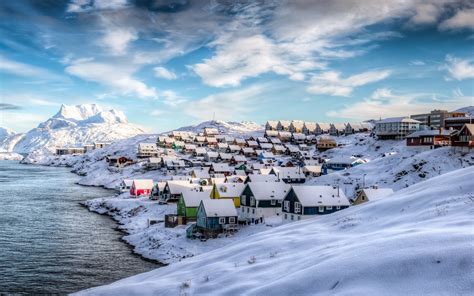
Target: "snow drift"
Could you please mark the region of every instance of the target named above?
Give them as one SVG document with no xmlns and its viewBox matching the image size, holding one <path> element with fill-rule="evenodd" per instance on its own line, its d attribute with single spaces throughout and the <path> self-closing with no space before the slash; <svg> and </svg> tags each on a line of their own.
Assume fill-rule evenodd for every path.
<svg viewBox="0 0 474 296">
<path fill-rule="evenodd" d="M 474 167 L 468 167 L 429 179 L 397 192 L 389 198 L 352 207 L 334 214 L 292 223 L 248 237 L 237 243 L 175 264 L 119 281 L 110 285 L 82 291 L 77 295 L 242 295 L 395 295 L 407 294 L 412 295 L 466 295 L 471 293 L 474 282 L 473 246 L 474 182 Z"/>
</svg>

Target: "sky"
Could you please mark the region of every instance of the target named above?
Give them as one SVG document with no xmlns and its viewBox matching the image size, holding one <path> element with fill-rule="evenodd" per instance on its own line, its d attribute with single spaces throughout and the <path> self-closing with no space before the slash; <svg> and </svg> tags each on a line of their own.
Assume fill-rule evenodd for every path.
<svg viewBox="0 0 474 296">
<path fill-rule="evenodd" d="M 56 113 L 62 104 L 96 103 L 106 109 L 112 108 L 124 111 L 130 122 L 138 124 L 155 133 L 212 119 L 231 121 L 252 121 L 263 123 L 268 120 L 291 119 L 330 122 L 345 122 L 422 113 L 438 108 L 452 110 L 474 104 L 474 2 L 457 0 L 408 1 L 404 0 L 293 0 L 289 1 L 173 0 L 18 0 L 0 2 L 0 125 L 21 132 L 27 131 Z"/>
</svg>

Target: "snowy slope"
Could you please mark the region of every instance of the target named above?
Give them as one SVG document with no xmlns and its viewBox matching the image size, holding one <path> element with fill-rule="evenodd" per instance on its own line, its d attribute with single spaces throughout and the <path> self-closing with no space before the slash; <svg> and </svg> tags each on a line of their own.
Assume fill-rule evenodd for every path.
<svg viewBox="0 0 474 296">
<path fill-rule="evenodd" d="M 120 139 L 128 138 L 140 134 L 145 133 L 143 129 L 135 125 L 128 123 L 127 119 L 122 112 L 114 110 L 102 110 L 98 105 L 92 104 L 86 104 L 73 106 L 62 105 L 58 113 L 25 134 L 8 136 L 0 145 L 1 149 L 20 153 L 25 153 L 36 152 L 36 154 L 48 154 L 54 151 L 55 147 L 62 147 L 66 146 L 79 147 L 85 144 L 90 144 L 94 142 L 111 142 Z"/>
<path fill-rule="evenodd" d="M 183 127 L 176 129 L 179 131 L 189 131 L 193 132 L 198 133 L 202 132 L 204 128 L 210 127 L 211 128 L 216 128 L 223 134 L 234 136 L 251 135 L 255 134 L 259 135 L 263 135 L 264 131 L 264 126 L 258 124 L 254 122 L 247 121 L 239 122 L 231 122 L 219 121 L 213 120 L 215 121 L 207 121 L 200 123 L 196 125 Z"/>
<path fill-rule="evenodd" d="M 457 110 L 455 111 L 457 112 L 463 112 L 467 113 L 468 116 L 474 117 L 474 106 L 469 106 L 461 108 Z"/>
<path fill-rule="evenodd" d="M 334 214 L 301 221 L 278 227 L 243 239 L 237 243 L 175 264 L 119 281 L 110 285 L 80 292 L 79 295 L 295 295 L 464 295 L 471 294 L 474 281 L 473 245 L 474 183 L 474 166 L 450 172 L 396 192 L 392 197 L 343 210 Z"/>
</svg>

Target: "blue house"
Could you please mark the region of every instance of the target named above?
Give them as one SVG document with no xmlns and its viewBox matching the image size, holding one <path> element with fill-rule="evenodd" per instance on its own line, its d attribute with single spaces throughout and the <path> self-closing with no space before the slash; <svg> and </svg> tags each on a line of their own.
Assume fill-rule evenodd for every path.
<svg viewBox="0 0 474 296">
<path fill-rule="evenodd" d="M 214 237 L 220 233 L 233 231 L 237 230 L 237 218 L 238 214 L 233 201 L 230 199 L 211 199 L 207 200 L 202 200 L 198 208 L 197 214 L 196 225 L 197 230 L 203 233 L 204 235 Z"/>
<path fill-rule="evenodd" d="M 359 158 L 349 157 L 334 157 L 325 163 L 325 168 L 333 170 L 343 170 L 349 168 L 365 163 L 365 161 Z"/>
</svg>

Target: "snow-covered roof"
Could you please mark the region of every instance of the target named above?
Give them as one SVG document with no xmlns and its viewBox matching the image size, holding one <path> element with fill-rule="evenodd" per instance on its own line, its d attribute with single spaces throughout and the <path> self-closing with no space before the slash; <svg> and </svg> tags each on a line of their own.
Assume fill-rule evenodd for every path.
<svg viewBox="0 0 474 296">
<path fill-rule="evenodd" d="M 328 161 L 325 163 L 332 164 L 346 164 L 361 163 L 365 162 L 365 161 L 359 158 L 356 158 L 344 156 L 338 156 L 332 158 Z"/>
<path fill-rule="evenodd" d="M 194 152 L 197 154 L 201 154 L 203 155 L 207 153 L 206 149 L 202 147 L 198 147 L 197 149 L 196 147 Z"/>
<path fill-rule="evenodd" d="M 414 138 L 422 136 L 437 136 L 439 135 L 448 136 L 456 132 L 452 130 L 443 130 L 441 133 L 440 130 L 419 130 L 421 131 L 417 131 L 407 136 L 407 138 Z"/>
<path fill-rule="evenodd" d="M 228 199 L 205 199 L 201 201 L 201 202 L 207 217 L 228 217 L 237 216 L 237 211 L 232 200 Z"/>
<path fill-rule="evenodd" d="M 216 189 L 218 190 L 220 197 L 236 197 L 240 196 L 245 187 L 245 184 L 241 183 L 222 183 L 224 184 L 220 184 L 216 185 Z"/>
<path fill-rule="evenodd" d="M 279 134 L 279 137 L 287 138 L 291 138 L 292 135 L 291 132 L 283 131 L 279 131 L 278 136 Z"/>
<path fill-rule="evenodd" d="M 129 187 L 132 186 L 133 180 L 129 179 L 123 179 L 122 182 L 125 186 Z"/>
<path fill-rule="evenodd" d="M 276 128 L 278 124 L 278 121 L 270 121 L 270 120 L 266 122 L 266 126 L 267 125 L 273 128 Z"/>
<path fill-rule="evenodd" d="M 255 151 L 253 148 L 249 147 L 243 147 L 242 150 L 243 153 L 254 153 Z"/>
<path fill-rule="evenodd" d="M 273 144 L 269 143 L 260 143 L 260 148 L 265 149 L 271 149 L 273 146 Z"/>
<path fill-rule="evenodd" d="M 237 145 L 229 145 L 228 147 L 230 151 L 240 151 L 241 149 L 241 147 Z"/>
<path fill-rule="evenodd" d="M 322 166 L 318 165 L 307 165 L 303 167 L 303 170 L 308 172 L 315 173 L 321 173 L 322 169 Z"/>
<path fill-rule="evenodd" d="M 302 133 L 293 133 L 292 136 L 294 139 L 299 140 L 305 140 L 306 138 L 306 136 Z"/>
<path fill-rule="evenodd" d="M 226 143 L 218 143 L 217 146 L 219 149 L 227 149 L 229 145 Z"/>
<path fill-rule="evenodd" d="M 278 131 L 274 130 L 268 130 L 265 132 L 268 137 L 274 137 L 278 136 Z"/>
<path fill-rule="evenodd" d="M 206 155 L 210 158 L 216 158 L 220 155 L 219 154 L 218 152 L 211 151 L 207 151 Z"/>
<path fill-rule="evenodd" d="M 246 162 L 247 160 L 245 156 L 241 155 L 234 155 L 233 158 L 234 161 L 239 162 Z"/>
<path fill-rule="evenodd" d="M 233 155 L 229 153 L 221 153 L 223 152 L 219 153 L 219 157 L 224 160 L 229 160 L 231 159 Z"/>
<path fill-rule="evenodd" d="M 268 139 L 270 140 L 269 141 L 274 144 L 281 144 L 281 140 L 278 138 L 272 137 Z"/>
<path fill-rule="evenodd" d="M 272 174 L 263 175 L 259 174 L 250 174 L 248 177 L 249 181 L 252 182 L 277 182 L 279 181 L 277 176 Z"/>
<path fill-rule="evenodd" d="M 291 186 L 283 182 L 251 182 L 247 184 L 252 192 L 256 200 L 283 200 L 289 191 Z"/>
<path fill-rule="evenodd" d="M 182 197 L 185 203 L 186 207 L 198 207 L 201 201 L 204 200 L 209 200 L 210 198 L 210 192 L 212 188 L 211 186 L 207 186 L 207 188 L 202 188 L 202 190 L 197 190 L 183 191 L 182 193 Z"/>
<path fill-rule="evenodd" d="M 248 146 L 258 146 L 258 145 L 257 141 L 252 140 L 248 140 L 247 143 Z"/>
<path fill-rule="evenodd" d="M 273 167 L 272 169 L 275 174 L 280 178 L 286 178 L 284 179 L 291 178 L 289 179 L 296 178 L 305 178 L 304 173 L 302 168 L 298 167 Z"/>
<path fill-rule="evenodd" d="M 303 128 L 304 124 L 304 121 L 298 120 L 294 120 L 292 121 L 291 122 L 291 126 L 293 126 L 295 128 Z"/>
<path fill-rule="evenodd" d="M 199 184 L 191 183 L 187 180 L 170 180 L 166 182 L 168 183 L 167 184 L 171 194 L 180 194 L 185 191 L 190 191 L 200 187 Z"/>
<path fill-rule="evenodd" d="M 139 143 L 138 145 L 138 149 L 143 150 L 156 150 L 157 148 L 156 144 L 154 143 Z"/>
<path fill-rule="evenodd" d="M 327 186 L 320 186 L 302 185 L 297 186 L 293 186 L 292 188 L 301 204 L 306 207 L 325 206 L 349 206 L 350 204 L 342 189 L 337 188 L 339 187 Z"/>
<path fill-rule="evenodd" d="M 232 170 L 227 163 L 214 163 L 213 162 L 212 167 L 215 173 L 216 172 L 231 172 Z"/>
<path fill-rule="evenodd" d="M 136 189 L 150 189 L 152 188 L 154 184 L 152 179 L 135 179 L 134 178 L 133 183 Z"/>
<path fill-rule="evenodd" d="M 389 188 L 364 188 L 363 191 L 367 197 L 369 201 L 373 201 L 381 199 L 390 195 L 394 193 L 393 189 Z"/>
<path fill-rule="evenodd" d="M 161 163 L 161 158 L 157 157 L 151 157 L 149 158 L 148 159 L 148 163 L 153 164 Z"/>
</svg>

